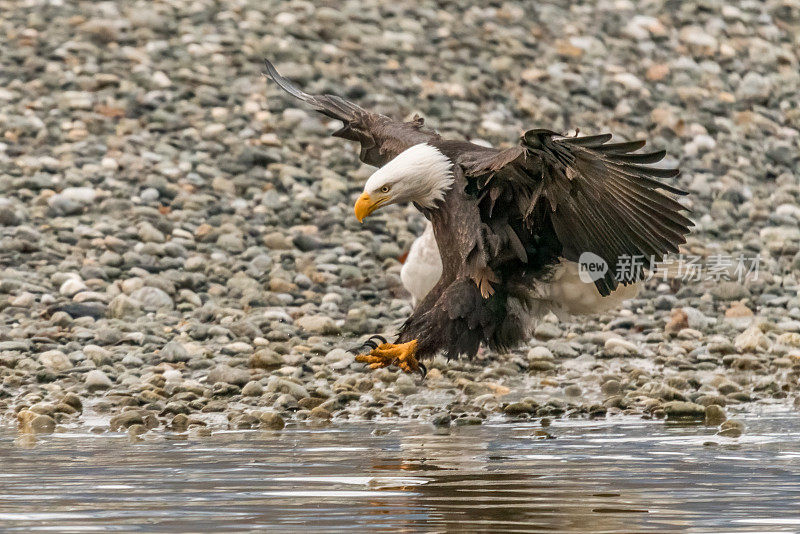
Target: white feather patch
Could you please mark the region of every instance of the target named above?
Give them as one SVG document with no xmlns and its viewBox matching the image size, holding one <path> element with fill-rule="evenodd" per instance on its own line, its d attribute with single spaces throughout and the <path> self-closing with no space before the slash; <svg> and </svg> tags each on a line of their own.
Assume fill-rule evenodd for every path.
<svg viewBox="0 0 800 534">
<path fill-rule="evenodd" d="M 440 279 L 443 267 L 438 247 L 431 223 L 427 221 L 424 233 L 413 242 L 400 274 L 403 285 L 411 293 L 413 307 L 422 300 Z"/>
</svg>

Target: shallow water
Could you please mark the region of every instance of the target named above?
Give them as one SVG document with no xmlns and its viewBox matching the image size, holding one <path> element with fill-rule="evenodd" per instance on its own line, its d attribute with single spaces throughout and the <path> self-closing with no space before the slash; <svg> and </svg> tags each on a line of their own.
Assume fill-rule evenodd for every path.
<svg viewBox="0 0 800 534">
<path fill-rule="evenodd" d="M 455 428 L 445 435 L 424 424 L 362 424 L 319 428 L 297 427 L 278 432 L 222 432 L 206 438 L 131 442 L 126 436 L 78 434 L 44 436 L 31 448 L 21 447 L 12 432 L 0 432 L 0 525 L 3 532 L 60 531 L 153 531 L 157 532 L 238 531 L 378 531 L 429 532 L 493 531 L 512 532 L 791 532 L 800 531 L 800 418 L 795 412 L 772 412 L 743 416 L 748 432 L 737 440 L 714 436 L 715 428 L 673 426 L 631 418 L 602 421 L 556 421 L 547 430 L 554 439 L 535 437 L 538 425 L 503 422 Z"/>
</svg>

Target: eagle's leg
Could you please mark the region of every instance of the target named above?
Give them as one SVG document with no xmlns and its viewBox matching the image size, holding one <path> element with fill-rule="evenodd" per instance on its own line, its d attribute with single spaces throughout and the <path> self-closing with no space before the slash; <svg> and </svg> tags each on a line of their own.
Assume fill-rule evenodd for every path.
<svg viewBox="0 0 800 534">
<path fill-rule="evenodd" d="M 369 364 L 371 368 L 376 369 L 395 364 L 402 370 L 409 373 L 418 372 L 424 377 L 427 373 L 427 368 L 416 359 L 417 345 L 417 340 L 412 340 L 408 342 L 399 344 L 384 343 L 378 346 L 368 353 L 356 356 L 356 361 Z"/>
</svg>

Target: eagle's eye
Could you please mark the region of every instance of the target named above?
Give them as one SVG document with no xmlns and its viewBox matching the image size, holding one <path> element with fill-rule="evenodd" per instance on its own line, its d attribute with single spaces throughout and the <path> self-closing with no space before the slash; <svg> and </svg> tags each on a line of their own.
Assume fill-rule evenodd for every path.
<svg viewBox="0 0 800 534">
<path fill-rule="evenodd" d="M 383 193 L 387 193 L 389 192 L 391 188 L 389 185 L 384 185 L 386 186 L 381 187 L 380 191 Z"/>
</svg>

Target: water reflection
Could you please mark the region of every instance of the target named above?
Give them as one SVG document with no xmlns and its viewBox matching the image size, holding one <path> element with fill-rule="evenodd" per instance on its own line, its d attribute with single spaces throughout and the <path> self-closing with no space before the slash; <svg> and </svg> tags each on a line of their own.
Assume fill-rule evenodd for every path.
<svg viewBox="0 0 800 534">
<path fill-rule="evenodd" d="M 800 419 L 789 413 L 754 416 L 747 421 L 748 433 L 738 440 L 717 437 L 703 427 L 671 428 L 638 420 L 602 422 L 561 422 L 548 429 L 557 439 L 538 439 L 534 425 L 495 424 L 457 428 L 445 436 L 426 425 L 401 424 L 353 425 L 328 429 L 291 428 L 278 433 L 228 432 L 201 439 L 130 442 L 127 438 L 73 434 L 45 437 L 28 448 L 13 445 L 14 434 L 0 434 L 0 523 L 3 531 L 67 530 L 144 530 L 162 532 L 221 530 L 336 531 L 340 530 L 428 532 L 494 531 L 511 532 L 677 532 L 681 531 L 794 532 L 800 521 Z"/>
</svg>

